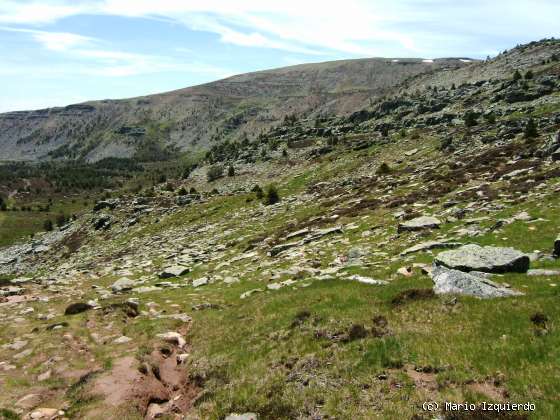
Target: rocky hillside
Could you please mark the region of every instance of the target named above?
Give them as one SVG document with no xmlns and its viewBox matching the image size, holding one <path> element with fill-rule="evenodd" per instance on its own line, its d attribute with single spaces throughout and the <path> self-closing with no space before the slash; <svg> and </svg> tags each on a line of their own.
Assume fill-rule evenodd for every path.
<svg viewBox="0 0 560 420">
<path fill-rule="evenodd" d="M 560 274 L 560 65 L 557 41 L 543 41 L 514 49 L 466 75 L 467 67 L 456 70 L 463 83 L 437 84 L 436 75 L 422 76 L 430 85 L 410 92 L 406 87 L 345 116 L 291 118 L 267 131 L 256 141 L 212 148 L 207 164 L 200 164 L 187 179 L 171 179 L 133 194 L 121 189 L 59 228 L 0 251 L 0 388 L 0 414 L 10 418 L 56 418 L 321 419 L 346 418 L 471 419 L 554 419 L 560 411 L 560 352 L 558 293 Z M 446 404 L 475 403 L 475 409 L 453 411 Z M 498 74 L 493 69 L 515 61 L 520 66 Z M 506 413 L 487 412 L 489 404 L 497 404 Z M 232 169 L 211 176 L 216 167 Z"/>
<path fill-rule="evenodd" d="M 254 138 L 262 131 L 282 122 L 287 115 L 328 115 L 347 114 L 362 108 L 370 101 L 390 92 L 392 88 L 411 76 L 447 69 L 451 70 L 466 65 L 464 61 L 452 59 L 429 61 L 417 59 L 363 59 L 301 65 L 274 70 L 246 74 L 207 84 L 158 95 L 117 101 L 109 100 L 35 111 L 0 114 L 0 147 L 2 160 L 84 159 L 88 161 L 96 161 L 106 157 L 134 157 L 141 160 L 166 159 L 176 150 L 189 151 L 206 148 L 210 145 L 227 139 Z"/>
</svg>

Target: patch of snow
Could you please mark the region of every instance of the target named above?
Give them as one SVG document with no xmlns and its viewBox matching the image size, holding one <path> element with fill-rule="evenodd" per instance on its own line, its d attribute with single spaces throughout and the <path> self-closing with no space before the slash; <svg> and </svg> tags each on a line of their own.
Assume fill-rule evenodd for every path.
<svg viewBox="0 0 560 420">
<path fill-rule="evenodd" d="M 432 59 L 423 59 L 422 62 L 425 63 L 432 63 L 435 61 Z"/>
</svg>

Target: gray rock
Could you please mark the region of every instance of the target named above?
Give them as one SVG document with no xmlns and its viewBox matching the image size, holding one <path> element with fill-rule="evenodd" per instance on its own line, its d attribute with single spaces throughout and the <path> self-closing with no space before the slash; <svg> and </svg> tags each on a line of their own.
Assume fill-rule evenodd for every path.
<svg viewBox="0 0 560 420">
<path fill-rule="evenodd" d="M 490 298 L 513 296 L 523 295 L 520 292 L 510 289 L 504 287 L 487 279 L 468 273 L 457 270 L 450 269 L 440 266 L 434 266 L 432 273 L 432 279 L 434 283 L 434 292 L 437 294 L 457 294 L 477 297 L 485 299 Z"/>
<path fill-rule="evenodd" d="M 432 241 L 428 241 L 413 246 L 402 251 L 400 255 L 403 256 L 413 253 L 423 251 L 434 249 L 439 249 L 454 248 L 459 247 L 463 244 L 456 242 L 448 242 Z"/>
<path fill-rule="evenodd" d="M 427 229 L 433 229 L 437 228 L 441 225 L 441 221 L 436 218 L 428 216 L 422 216 L 399 224 L 397 229 L 398 233 L 406 231 L 415 231 Z"/>
<path fill-rule="evenodd" d="M 467 272 L 472 271 L 479 271 L 491 273 L 518 272 L 524 273 L 529 269 L 530 261 L 528 256 L 521 252 L 512 248 L 486 246 L 482 247 L 474 244 L 469 244 L 454 250 L 446 251 L 439 253 L 433 262 L 437 265 Z"/>
<path fill-rule="evenodd" d="M 179 265 L 175 265 L 175 266 L 168 267 L 166 268 L 159 274 L 159 278 L 167 278 L 178 277 L 183 275 L 189 272 L 189 268 L 184 266 Z"/>
<path fill-rule="evenodd" d="M 114 293 L 115 292 L 120 292 L 130 290 L 135 286 L 136 282 L 126 277 L 123 277 L 115 282 L 111 287 Z"/>
</svg>

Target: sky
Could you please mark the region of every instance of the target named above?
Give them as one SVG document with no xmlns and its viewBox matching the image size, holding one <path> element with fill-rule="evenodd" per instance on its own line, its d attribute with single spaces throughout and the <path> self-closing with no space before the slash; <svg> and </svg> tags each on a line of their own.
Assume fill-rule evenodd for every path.
<svg viewBox="0 0 560 420">
<path fill-rule="evenodd" d="M 303 63 L 367 57 L 457 57 L 486 58 L 518 44 L 553 36 L 560 37 L 560 1 L 556 0 L 312 0 L 0 0 L 0 112 L 43 108 L 100 99 L 114 99 L 153 94 L 203 83 L 242 73 Z"/>
</svg>

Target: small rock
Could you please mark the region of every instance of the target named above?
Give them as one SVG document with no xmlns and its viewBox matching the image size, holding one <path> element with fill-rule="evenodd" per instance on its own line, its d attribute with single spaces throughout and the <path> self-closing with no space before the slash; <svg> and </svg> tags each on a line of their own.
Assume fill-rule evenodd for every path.
<svg viewBox="0 0 560 420">
<path fill-rule="evenodd" d="M 126 277 L 124 277 L 114 282 L 111 288 L 115 293 L 117 292 L 121 292 L 125 291 L 132 290 L 132 289 L 136 283 L 136 282 Z"/>
<path fill-rule="evenodd" d="M 160 338 L 167 342 L 171 344 L 177 345 L 178 347 L 182 348 L 186 345 L 186 341 L 185 340 L 181 335 L 180 333 L 174 332 L 166 332 L 168 333 L 157 334 L 156 337 Z"/>
<path fill-rule="evenodd" d="M 132 339 L 126 336 L 121 336 L 113 341 L 113 343 L 118 344 L 124 344 L 128 343 L 133 340 Z"/>
<path fill-rule="evenodd" d="M 195 280 L 194 279 L 192 284 L 194 288 L 206 285 L 210 282 L 209 281 L 207 277 L 203 277 Z"/>
</svg>

